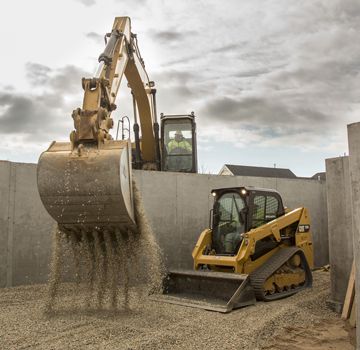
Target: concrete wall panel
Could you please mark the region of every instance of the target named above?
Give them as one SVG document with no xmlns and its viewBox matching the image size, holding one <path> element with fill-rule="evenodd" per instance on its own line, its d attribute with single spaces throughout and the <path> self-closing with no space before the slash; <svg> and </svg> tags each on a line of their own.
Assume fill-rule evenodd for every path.
<svg viewBox="0 0 360 350">
<path fill-rule="evenodd" d="M 356 288 L 355 296 L 356 302 L 356 337 L 357 349 L 359 349 L 360 341 L 360 302 L 359 298 L 360 284 L 360 122 L 348 125 L 349 158 L 349 165 L 351 186 L 351 195 L 353 226 L 354 254 L 355 258 L 356 274 L 355 278 Z"/>
<path fill-rule="evenodd" d="M 158 242 L 163 249 L 168 265 L 172 268 L 192 268 L 191 252 L 200 233 L 208 227 L 209 217 L 209 212 L 212 207 L 213 199 L 209 191 L 216 188 L 238 186 L 253 186 L 278 189 L 283 198 L 284 204 L 290 208 L 296 208 L 302 206 L 309 208 L 312 221 L 312 227 L 314 246 L 315 265 L 320 266 L 328 264 L 327 209 L 326 200 L 325 183 L 321 181 L 302 179 L 282 179 L 224 176 L 191 174 L 184 174 L 134 171 L 134 175 L 140 185 L 144 200 L 145 208 L 152 223 Z"/>
<path fill-rule="evenodd" d="M 12 165 L 15 169 L 16 182 L 14 207 L 13 242 L 13 285 L 28 284 L 33 282 L 31 281 L 42 282 L 47 281 L 48 273 L 48 263 L 50 258 L 51 234 L 52 227 L 54 223 L 43 207 L 37 190 L 36 175 L 36 165 L 32 164 L 25 164 L 13 163 Z"/>
<path fill-rule="evenodd" d="M 141 191 L 145 208 L 159 244 L 164 253 L 167 265 L 171 268 L 192 268 L 192 261 L 191 252 L 201 231 L 208 227 L 209 217 L 209 211 L 212 207 L 213 198 L 209 192 L 215 188 L 248 185 L 278 189 L 283 196 L 284 203 L 290 207 L 308 206 L 313 219 L 313 224 L 315 248 L 321 241 L 327 242 L 327 232 L 326 221 L 317 218 L 326 215 L 326 203 L 324 199 L 324 183 L 311 180 L 295 180 L 243 177 L 189 174 L 152 172 L 147 171 L 133 171 Z M 6 284 L 6 280 L 14 285 L 44 282 L 47 277 L 51 246 L 51 231 L 54 223 L 43 207 L 37 191 L 36 180 L 36 165 L 0 162 L 0 180 L 4 179 L 3 186 L 0 185 L 0 193 L 5 196 L 0 207 L 0 219 L 4 223 L 0 229 L 0 259 L 7 262 L 12 274 L 5 276 L 4 267 L 0 267 L 0 282 L 2 286 Z M 315 260 L 318 265 L 327 264 L 327 249 L 315 249 Z M 13 225 L 7 226 L 6 220 L 9 207 L 13 208 Z M 9 178 L 13 179 L 13 187 L 9 186 Z M 12 193 L 6 198 L 6 189 Z"/>
<path fill-rule="evenodd" d="M 340 312 L 345 296 L 353 259 L 353 243 L 351 193 L 349 167 L 349 157 L 339 157 L 326 160 L 327 192 L 328 218 L 329 246 L 330 262 L 331 268 L 330 272 L 331 284 L 331 297 L 330 302 L 334 310 Z"/>
<path fill-rule="evenodd" d="M 10 162 L 4 161 L 0 161 L 0 288 L 7 286 L 7 266 L 8 244 L 8 227 L 9 207 L 10 181 Z"/>
</svg>

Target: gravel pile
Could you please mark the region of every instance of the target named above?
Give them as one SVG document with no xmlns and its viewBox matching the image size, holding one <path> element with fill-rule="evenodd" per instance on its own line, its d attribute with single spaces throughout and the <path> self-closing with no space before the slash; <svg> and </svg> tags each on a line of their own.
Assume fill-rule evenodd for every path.
<svg viewBox="0 0 360 350">
<path fill-rule="evenodd" d="M 310 329 L 319 323 L 337 321 L 337 316 L 328 309 L 325 303 L 329 296 L 329 272 L 316 271 L 314 275 L 314 287 L 289 298 L 269 303 L 259 302 L 255 305 L 234 311 L 229 314 L 223 314 L 152 301 L 143 292 L 139 298 L 139 288 L 129 286 L 128 297 L 128 307 L 111 308 L 109 293 L 105 299 L 107 307 L 100 308 L 83 306 L 88 294 L 82 283 L 63 283 L 58 287 L 57 312 L 50 316 L 43 313 L 43 304 L 47 297 L 47 287 L 43 285 L 0 289 L 0 349 L 30 348 L 35 349 L 183 349 L 257 349 L 268 348 L 277 334 L 300 325 L 305 329 Z M 119 291 L 119 298 L 124 298 L 124 289 Z"/>
</svg>

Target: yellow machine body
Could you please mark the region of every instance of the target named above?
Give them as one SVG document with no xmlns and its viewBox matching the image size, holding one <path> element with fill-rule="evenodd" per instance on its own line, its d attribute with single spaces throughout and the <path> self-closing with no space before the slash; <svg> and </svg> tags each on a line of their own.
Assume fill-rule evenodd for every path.
<svg viewBox="0 0 360 350">
<path fill-rule="evenodd" d="M 203 255 L 206 247 L 211 246 L 212 234 L 212 229 L 207 229 L 202 232 L 193 250 L 192 254 L 194 261 L 194 269 L 198 270 L 201 265 L 207 265 L 210 269 L 218 271 L 229 271 L 229 269 L 233 272 L 241 274 L 249 274 L 261 266 L 273 255 L 279 250 L 287 246 L 286 243 L 282 243 L 277 247 L 254 261 L 249 258 L 255 251 L 256 242 L 266 237 L 273 237 L 277 242 L 281 242 L 280 230 L 285 229 L 297 221 L 300 226 L 310 225 L 310 217 L 306 208 L 298 208 L 268 223 L 250 231 L 244 234 L 244 238 L 241 244 L 240 248 L 235 256 Z M 303 250 L 310 268 L 313 268 L 313 249 L 311 231 L 301 233 L 297 232 L 295 235 L 295 245 Z"/>
<path fill-rule="evenodd" d="M 38 188 L 41 199 L 46 209 L 63 230 L 82 229 L 91 231 L 107 229 L 136 230 L 132 193 L 132 166 L 139 169 L 154 170 L 197 172 L 195 115 L 161 116 L 162 132 L 166 141 L 170 141 L 176 131 L 183 129 L 187 142 L 192 145 L 192 151 L 185 155 L 181 154 L 171 155 L 165 144 L 162 152 L 160 148 L 159 124 L 157 118 L 154 82 L 149 80 L 137 43 L 137 36 L 131 32 L 130 17 L 116 17 L 111 32 L 106 34 L 107 42 L 104 51 L 99 57 L 99 66 L 93 78 L 82 78 L 82 86 L 84 93 L 82 107 L 74 110 L 72 114 L 74 129 L 70 134 L 70 142 L 53 142 L 47 150 L 41 154 L 38 164 Z M 132 146 L 130 140 L 115 141 L 109 132 L 114 123 L 111 114 L 116 108 L 116 98 L 123 76 L 126 77 L 133 99 L 135 141 Z M 180 160 L 187 159 L 187 167 L 179 165 L 173 160 Z M 172 157 L 173 168 L 169 167 L 167 158 Z M 137 154 L 132 160 L 132 153 Z M 128 130 L 130 137 L 130 124 Z"/>
<path fill-rule="evenodd" d="M 161 299 L 166 302 L 201 308 L 214 311 L 228 312 L 232 309 L 254 304 L 256 300 L 270 301 L 289 296 L 312 285 L 313 249 L 309 211 L 303 207 L 289 211 L 284 208 L 280 194 L 274 190 L 246 187 L 212 190 L 215 197 L 214 207 L 211 212 L 212 218 L 212 228 L 205 229 L 200 235 L 192 253 L 194 264 L 194 271 L 178 270 L 170 271 L 165 281 L 164 295 Z M 234 249 L 230 251 L 223 250 L 227 232 L 238 237 L 238 243 Z M 229 203 L 235 203 L 235 195 L 238 204 L 234 206 Z M 261 208 L 259 198 L 264 200 Z M 226 196 L 227 202 L 220 200 Z M 217 237 L 216 230 L 221 233 Z"/>
</svg>

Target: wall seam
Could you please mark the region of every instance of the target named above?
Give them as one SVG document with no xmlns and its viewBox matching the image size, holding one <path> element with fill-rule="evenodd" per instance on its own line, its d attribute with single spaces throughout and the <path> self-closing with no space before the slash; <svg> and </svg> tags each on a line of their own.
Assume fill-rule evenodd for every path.
<svg viewBox="0 0 360 350">
<path fill-rule="evenodd" d="M 9 287 L 13 286 L 13 234 L 15 214 L 15 202 L 16 180 L 16 168 L 14 163 L 10 163 L 9 172 L 9 186 L 8 209 L 8 217 L 7 240 L 7 257 L 6 280 L 6 286 Z"/>
</svg>

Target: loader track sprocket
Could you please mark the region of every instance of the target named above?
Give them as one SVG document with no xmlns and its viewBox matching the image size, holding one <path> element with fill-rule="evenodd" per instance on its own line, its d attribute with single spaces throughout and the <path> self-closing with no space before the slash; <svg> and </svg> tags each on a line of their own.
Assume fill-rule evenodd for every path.
<svg viewBox="0 0 360 350">
<path fill-rule="evenodd" d="M 302 249 L 297 247 L 287 247 L 281 249 L 271 257 L 268 260 L 265 264 L 250 274 L 250 281 L 255 293 L 256 298 L 257 300 L 270 301 L 280 299 L 294 294 L 304 289 L 312 286 L 312 274 L 308 264 L 304 253 Z M 273 294 L 266 294 L 264 287 L 266 280 L 287 262 L 287 261 L 295 255 L 299 255 L 301 259 L 301 267 L 305 272 L 305 282 L 289 290 L 278 291 Z"/>
</svg>

